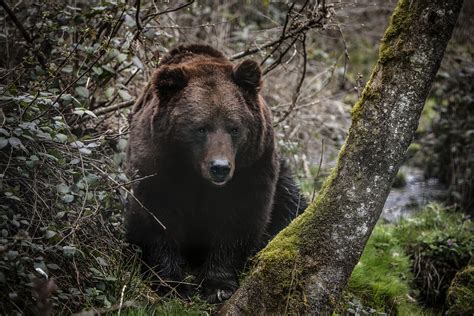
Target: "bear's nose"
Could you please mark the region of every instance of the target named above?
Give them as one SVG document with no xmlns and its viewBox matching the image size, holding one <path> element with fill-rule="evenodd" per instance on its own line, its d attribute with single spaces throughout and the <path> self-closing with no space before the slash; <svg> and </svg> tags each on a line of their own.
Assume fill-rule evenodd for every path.
<svg viewBox="0 0 474 316">
<path fill-rule="evenodd" d="M 221 159 L 217 159 L 210 162 L 210 170 L 212 178 L 217 182 L 221 182 L 224 181 L 230 172 L 231 168 L 230 166 L 230 162 L 227 160 Z"/>
</svg>

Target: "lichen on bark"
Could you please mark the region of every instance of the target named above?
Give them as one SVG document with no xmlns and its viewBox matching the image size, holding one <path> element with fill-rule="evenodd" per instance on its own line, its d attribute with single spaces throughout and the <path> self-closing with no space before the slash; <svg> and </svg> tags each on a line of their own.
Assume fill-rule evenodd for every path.
<svg viewBox="0 0 474 316">
<path fill-rule="evenodd" d="M 415 132 L 423 105 L 449 39 L 463 0 L 400 0 L 381 44 L 378 61 L 360 99 L 354 107 L 352 114 L 353 120 L 346 142 L 340 152 L 336 166 L 332 171 L 317 198 L 307 210 L 278 235 L 256 256 L 252 269 L 237 292 L 223 307 L 221 314 L 273 314 L 292 313 L 330 314 L 355 265 L 358 261 L 367 240 L 380 214 L 394 178 Z"/>
</svg>

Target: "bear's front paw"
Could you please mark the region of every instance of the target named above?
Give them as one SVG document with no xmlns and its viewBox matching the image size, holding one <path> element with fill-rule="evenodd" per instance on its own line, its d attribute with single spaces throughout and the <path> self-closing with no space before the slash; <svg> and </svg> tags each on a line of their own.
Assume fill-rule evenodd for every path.
<svg viewBox="0 0 474 316">
<path fill-rule="evenodd" d="M 206 300 L 209 303 L 213 304 L 220 303 L 225 301 L 231 297 L 235 290 L 227 289 L 206 289 L 202 291 L 202 298 Z"/>
<path fill-rule="evenodd" d="M 237 281 L 232 280 L 205 280 L 201 286 L 200 292 L 201 296 L 205 300 L 210 303 L 219 303 L 229 299 L 238 287 Z"/>
</svg>

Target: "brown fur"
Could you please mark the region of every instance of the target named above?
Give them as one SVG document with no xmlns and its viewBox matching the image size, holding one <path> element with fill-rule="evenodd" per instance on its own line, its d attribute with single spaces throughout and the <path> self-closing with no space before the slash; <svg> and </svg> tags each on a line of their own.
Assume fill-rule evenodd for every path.
<svg viewBox="0 0 474 316">
<path fill-rule="evenodd" d="M 253 60 L 234 65 L 219 52 L 208 46 L 192 45 L 175 48 L 165 57 L 132 110 L 128 157 L 129 174 L 133 177 L 148 177 L 133 184 L 134 195 L 167 227 L 165 231 L 132 197 L 129 202 L 127 217 L 127 236 L 129 241 L 141 247 L 144 262 L 151 267 L 166 281 L 177 282 L 183 280 L 186 270 L 196 275 L 201 293 L 210 301 L 227 297 L 236 289 L 238 272 L 242 270 L 245 260 L 265 243 L 269 235 L 274 235 L 286 225 L 305 204 L 285 167 L 279 163 L 276 152 L 270 111 L 260 95 L 261 73 L 259 66 Z M 225 162 L 228 167 L 224 176 L 216 175 L 214 166 L 217 162 Z M 275 189 L 280 193 L 274 205 Z M 190 287 L 180 286 L 184 293 Z"/>
</svg>

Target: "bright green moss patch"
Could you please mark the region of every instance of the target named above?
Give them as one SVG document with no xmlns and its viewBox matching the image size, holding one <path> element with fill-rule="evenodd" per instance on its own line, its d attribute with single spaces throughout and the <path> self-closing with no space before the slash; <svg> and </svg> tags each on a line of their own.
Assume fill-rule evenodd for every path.
<svg viewBox="0 0 474 316">
<path fill-rule="evenodd" d="M 349 281 L 346 291 L 349 296 L 357 297 L 363 305 L 382 312 L 397 313 L 401 311 L 409 311 L 414 313 L 418 312 L 418 307 L 407 299 L 411 289 L 409 283 L 411 279 L 410 265 L 410 261 L 398 241 L 393 236 L 394 227 L 383 225 L 377 225 L 371 236 L 359 262 L 354 269 Z"/>
<path fill-rule="evenodd" d="M 383 64 L 393 59 L 403 57 L 407 52 L 402 51 L 402 42 L 399 36 L 401 34 L 404 32 L 408 32 L 411 22 L 413 12 L 410 8 L 410 1 L 406 0 L 401 0 L 398 4 L 394 11 L 389 25 L 385 33 L 380 47 L 379 58 L 379 62 Z"/>
<path fill-rule="evenodd" d="M 291 260 L 297 256 L 298 252 L 298 239 L 297 234 L 294 234 L 294 227 L 297 226 L 296 223 L 292 227 L 288 227 L 285 231 L 283 231 L 279 234 L 270 242 L 266 248 L 257 255 L 258 260 L 268 260 L 272 261 L 277 260 Z"/>
<path fill-rule="evenodd" d="M 385 32 L 384 36 L 384 40 L 389 40 L 399 35 L 403 30 L 407 30 L 411 25 L 410 20 L 410 14 L 412 13 L 410 9 L 410 0 L 402 0 L 398 2 L 397 8 L 395 8 L 391 18 L 390 24 Z"/>
</svg>

